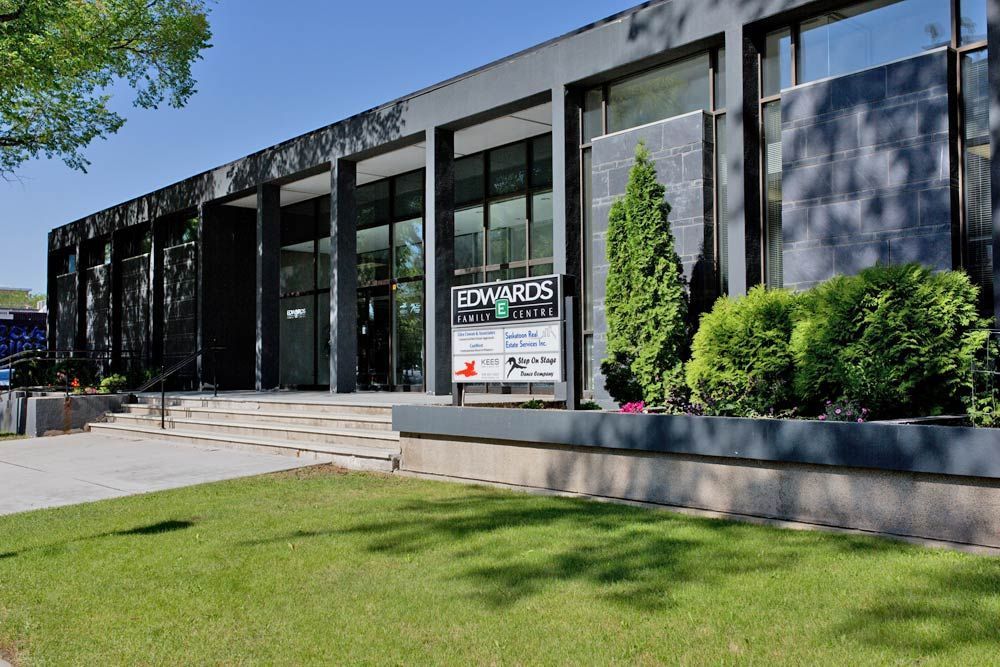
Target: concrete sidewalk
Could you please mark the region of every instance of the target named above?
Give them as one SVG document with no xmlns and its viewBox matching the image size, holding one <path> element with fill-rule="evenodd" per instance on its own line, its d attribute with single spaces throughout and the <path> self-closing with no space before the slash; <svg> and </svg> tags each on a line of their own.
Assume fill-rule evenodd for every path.
<svg viewBox="0 0 1000 667">
<path fill-rule="evenodd" d="M 0 515 L 180 487 L 315 465 L 323 461 L 303 461 L 293 457 L 167 442 L 112 437 L 87 433 L 0 442 Z"/>
</svg>

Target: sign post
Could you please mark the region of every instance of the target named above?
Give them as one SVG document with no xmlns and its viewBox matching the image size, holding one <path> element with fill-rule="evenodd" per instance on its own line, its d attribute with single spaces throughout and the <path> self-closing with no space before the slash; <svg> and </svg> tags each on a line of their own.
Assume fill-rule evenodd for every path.
<svg viewBox="0 0 1000 667">
<path fill-rule="evenodd" d="M 498 382 L 537 383 L 563 383 L 565 373 L 565 339 L 564 277 L 561 274 L 452 287 L 452 356 L 453 402 L 460 405 L 464 384 Z M 572 329 L 566 343 L 572 348 Z"/>
</svg>

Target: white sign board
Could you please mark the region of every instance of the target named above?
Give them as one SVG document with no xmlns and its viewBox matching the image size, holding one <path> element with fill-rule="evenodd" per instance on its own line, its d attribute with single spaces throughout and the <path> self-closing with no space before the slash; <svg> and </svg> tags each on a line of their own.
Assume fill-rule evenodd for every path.
<svg viewBox="0 0 1000 667">
<path fill-rule="evenodd" d="M 470 329 L 458 329 L 453 331 L 453 381 L 457 383 L 508 382 L 562 382 L 562 346 L 561 325 L 557 323 L 542 323 L 537 325 Z"/>
</svg>

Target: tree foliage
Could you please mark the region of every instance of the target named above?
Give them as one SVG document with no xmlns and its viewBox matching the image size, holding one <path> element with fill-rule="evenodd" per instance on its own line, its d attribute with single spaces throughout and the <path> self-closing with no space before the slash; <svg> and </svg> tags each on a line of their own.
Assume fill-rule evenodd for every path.
<svg viewBox="0 0 1000 667">
<path fill-rule="evenodd" d="M 844 399 L 869 407 L 876 418 L 887 418 L 960 412 L 970 389 L 970 361 L 983 345 L 984 330 L 990 324 L 977 313 L 978 290 L 963 271 L 934 272 L 916 264 L 871 267 L 854 276 L 838 276 L 803 294 L 801 314 L 791 340 L 796 362 L 796 391 L 818 408 L 822 400 Z"/>
<path fill-rule="evenodd" d="M 682 381 L 682 364 L 687 348 L 688 297 L 682 268 L 668 219 L 670 208 L 664 199 L 665 187 L 658 182 L 648 149 L 640 142 L 635 151 L 635 163 L 630 172 L 625 196 L 614 203 L 610 211 L 607 241 L 609 266 L 605 303 L 608 327 L 607 340 L 608 357 L 602 365 L 607 390 L 619 403 L 642 399 L 649 404 L 660 405 Z"/>
<path fill-rule="evenodd" d="M 81 151 L 93 140 L 115 133 L 125 123 L 124 118 L 109 108 L 110 90 L 120 80 L 135 90 L 135 106 L 152 109 L 165 102 L 174 107 L 182 107 L 196 90 L 191 67 L 209 45 L 210 33 L 205 0 L 0 0 L 0 174 L 11 174 L 21 163 L 39 156 L 60 157 L 69 167 L 84 170 L 88 163 Z"/>
<path fill-rule="evenodd" d="M 723 297 L 717 300 L 712 310 L 701 317 L 700 326 L 693 340 L 691 358 L 686 367 L 687 382 L 692 391 L 692 401 L 701 404 L 707 414 L 738 416 L 754 414 L 777 414 L 794 408 L 796 404 L 793 385 L 795 368 L 791 345 L 798 295 L 786 290 L 770 290 L 758 285 L 742 298 Z"/>
</svg>

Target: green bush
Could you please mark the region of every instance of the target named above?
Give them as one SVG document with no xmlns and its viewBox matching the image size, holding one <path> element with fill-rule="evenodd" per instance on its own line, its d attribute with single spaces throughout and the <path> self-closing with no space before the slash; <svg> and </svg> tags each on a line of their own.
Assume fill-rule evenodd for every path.
<svg viewBox="0 0 1000 667">
<path fill-rule="evenodd" d="M 768 290 L 760 286 L 753 288 L 744 298 L 734 299 L 724 297 L 717 300 L 711 311 L 703 315 L 692 345 L 692 356 L 686 368 L 687 381 L 692 393 L 691 401 L 701 405 L 705 414 L 741 416 L 752 414 L 771 414 L 792 409 L 796 404 L 794 389 L 794 360 L 791 347 L 791 341 L 798 296 L 787 290 Z"/>
<path fill-rule="evenodd" d="M 108 394 L 109 393 L 116 393 L 126 388 L 127 384 L 127 379 L 124 375 L 118 374 L 113 374 L 101 380 L 99 387 L 100 393 Z"/>
<path fill-rule="evenodd" d="M 919 265 L 875 266 L 855 276 L 834 278 L 801 295 L 800 317 L 791 339 L 796 363 L 795 391 L 818 411 L 826 399 L 841 399 L 867 406 L 875 418 L 930 415 L 959 411 L 970 390 L 970 359 L 983 343 L 982 329 L 990 324 L 977 314 L 978 290 L 965 273 L 952 271 L 936 273 Z"/>
<path fill-rule="evenodd" d="M 608 326 L 607 339 L 608 358 L 602 363 L 602 371 L 608 379 L 606 389 L 620 403 L 643 399 L 647 404 L 661 405 L 683 378 L 682 363 L 687 350 L 688 299 L 683 272 L 668 219 L 670 208 L 664 199 L 665 187 L 659 183 L 649 152 L 640 142 L 635 150 L 635 163 L 630 172 L 625 196 L 614 203 L 610 210 L 607 243 L 609 266 L 605 303 Z"/>
</svg>

